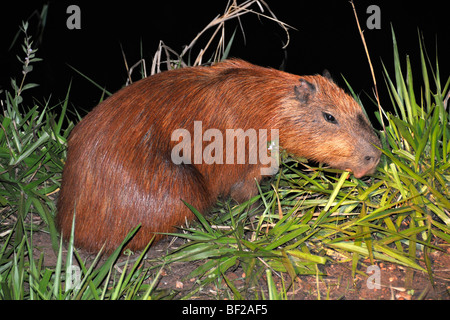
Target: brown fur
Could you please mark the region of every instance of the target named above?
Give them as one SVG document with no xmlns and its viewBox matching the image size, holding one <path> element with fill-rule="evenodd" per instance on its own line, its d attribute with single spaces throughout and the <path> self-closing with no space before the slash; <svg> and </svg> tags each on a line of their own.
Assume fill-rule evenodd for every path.
<svg viewBox="0 0 450 320">
<path fill-rule="evenodd" d="M 202 121 L 204 131 L 209 128 L 226 129 L 279 129 L 280 146 L 290 153 L 328 164 L 334 167 L 352 171 L 358 177 L 374 171 L 381 153 L 372 145 L 379 145 L 379 141 L 358 104 L 331 81 L 321 76 L 298 76 L 271 69 L 255 66 L 241 60 L 230 60 L 211 67 L 198 67 L 169 71 L 144 79 L 117 92 L 94 109 L 73 129 L 68 144 L 68 152 L 58 204 L 57 224 L 64 238 L 68 239 L 72 225 L 73 213 L 76 212 L 75 245 L 94 252 L 104 245 L 107 252 L 115 249 L 129 231 L 140 223 L 142 228 L 127 246 L 134 250 L 142 249 L 156 232 L 169 232 L 194 216 L 181 200 L 191 204 L 201 212 L 206 212 L 220 195 L 230 195 L 240 202 L 256 194 L 255 179 L 261 180 L 261 164 L 174 164 L 171 160 L 171 150 L 177 142 L 171 140 L 171 133 L 178 128 L 185 128 L 192 132 L 194 120 Z M 337 123 L 325 120 L 325 114 L 333 115 Z"/>
</svg>

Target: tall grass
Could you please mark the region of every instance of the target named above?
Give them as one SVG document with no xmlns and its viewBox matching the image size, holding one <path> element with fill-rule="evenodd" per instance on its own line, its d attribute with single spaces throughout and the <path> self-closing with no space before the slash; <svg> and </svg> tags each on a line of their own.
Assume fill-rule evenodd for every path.
<svg viewBox="0 0 450 320">
<path fill-rule="evenodd" d="M 425 263 L 431 280 L 433 276 L 429 255 L 432 241 L 439 239 L 448 243 L 450 239 L 450 197 L 449 148 L 450 128 L 447 107 L 449 93 L 450 77 L 442 84 L 437 55 L 434 68 L 420 40 L 420 55 L 422 79 L 422 87 L 416 92 L 413 83 L 413 73 L 409 57 L 406 58 L 406 76 L 402 69 L 397 47 L 397 41 L 393 30 L 392 35 L 394 50 L 394 77 L 391 77 L 384 66 L 385 78 L 394 110 L 394 114 L 387 113 L 388 125 L 382 134 L 385 144 L 383 152 L 389 160 L 381 171 L 388 186 L 396 190 L 396 197 L 404 201 L 406 206 L 410 207 L 412 211 L 409 216 L 409 232 L 412 237 L 408 243 L 410 256 L 414 254 L 420 239 L 427 244 L 423 246 Z"/>
</svg>

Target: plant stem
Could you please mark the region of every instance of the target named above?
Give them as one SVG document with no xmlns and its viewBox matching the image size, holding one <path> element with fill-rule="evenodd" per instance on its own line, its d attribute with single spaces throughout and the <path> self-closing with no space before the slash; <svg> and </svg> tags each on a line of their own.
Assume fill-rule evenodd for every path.
<svg viewBox="0 0 450 320">
<path fill-rule="evenodd" d="M 368 60 L 371 72 L 374 85 L 375 95 L 377 102 L 380 114 L 381 124 L 382 122 L 383 131 L 385 131 L 385 127 L 383 118 L 383 114 L 381 106 L 378 92 L 376 79 L 373 67 L 370 56 L 365 39 L 363 32 L 361 29 L 359 21 L 353 0 L 349 0 L 352 6 L 356 21 L 357 25 L 363 44 Z"/>
</svg>

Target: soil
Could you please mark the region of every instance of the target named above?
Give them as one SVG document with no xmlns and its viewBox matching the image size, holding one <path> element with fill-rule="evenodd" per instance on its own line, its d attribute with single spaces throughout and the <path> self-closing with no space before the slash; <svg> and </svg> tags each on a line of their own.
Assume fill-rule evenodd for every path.
<svg viewBox="0 0 450 320">
<path fill-rule="evenodd" d="M 327 263 L 320 271 L 326 274 L 326 276 L 303 276 L 297 277 L 287 292 L 287 300 L 315 300 L 319 299 L 342 300 L 416 300 L 420 299 L 433 300 L 450 300 L 450 246 L 446 244 L 440 247 L 444 248 L 444 252 L 434 251 L 431 255 L 434 274 L 434 284 L 430 280 L 428 274 L 385 262 L 376 262 L 376 270 L 380 277 L 379 285 L 368 285 L 368 278 L 371 274 L 366 272 L 370 261 L 364 261 L 365 265 L 358 266 L 359 272 L 353 278 L 351 268 L 351 262 L 333 263 Z M 193 290 L 198 279 L 185 279 L 188 274 L 204 262 L 188 263 L 175 262 L 163 268 L 157 290 L 168 297 L 181 298 Z M 245 273 L 239 268 L 227 272 L 226 276 L 240 292 L 248 292 L 248 298 L 255 299 L 255 289 L 260 297 L 268 298 L 267 281 L 264 272 L 257 287 L 246 288 Z M 225 282 L 218 284 L 211 284 L 198 290 L 190 299 L 233 299 L 231 291 Z M 44 265 L 52 267 L 56 264 L 56 256 L 52 249 L 49 235 L 41 232 L 33 235 L 33 242 L 36 248 L 36 254 L 44 253 Z M 183 243 L 180 239 L 173 241 L 169 238 L 161 241 L 152 246 L 147 254 L 147 260 L 157 259 Z M 288 275 L 273 273 L 273 278 L 280 292 L 283 285 L 288 285 L 291 281 Z M 89 260 L 90 256 L 82 251 L 81 255 L 83 259 Z M 372 279 L 376 278 L 374 273 Z"/>
</svg>

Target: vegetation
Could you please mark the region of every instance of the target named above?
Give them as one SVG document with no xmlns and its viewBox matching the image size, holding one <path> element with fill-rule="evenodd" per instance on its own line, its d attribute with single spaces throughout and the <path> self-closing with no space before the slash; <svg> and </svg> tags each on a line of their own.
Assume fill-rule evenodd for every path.
<svg viewBox="0 0 450 320">
<path fill-rule="evenodd" d="M 259 186 L 260 194 L 246 203 L 237 205 L 229 201 L 218 205 L 212 216 L 205 217 L 187 204 L 198 217 L 199 223 L 185 228 L 177 236 L 187 240 L 183 246 L 160 259 L 151 267 L 141 268 L 147 249 L 136 258 L 128 259 L 122 267 L 116 262 L 123 246 L 119 247 L 107 260 L 101 260 L 98 255 L 88 266 L 69 242 L 65 255 L 54 225 L 55 201 L 65 157 L 66 140 L 74 124 L 66 117 L 70 86 L 65 100 L 57 105 L 25 106 L 24 92 L 37 86 L 26 81 L 33 65 L 39 61 L 25 22 L 20 29 L 24 38 L 20 60 L 23 72 L 20 80 L 11 79 L 12 90 L 0 93 L 3 113 L 0 117 L 0 206 L 0 299 L 129 299 L 190 298 L 206 285 L 223 281 L 228 289 L 228 298 L 285 299 L 299 275 L 321 277 L 324 264 L 352 261 L 352 274 L 363 273 L 360 268 L 382 260 L 407 267 L 408 273 L 417 270 L 427 273 L 431 283 L 435 277 L 429 254 L 434 250 L 442 250 L 442 243 L 450 243 L 449 159 L 450 155 L 450 130 L 447 107 L 450 81 L 442 82 L 437 57 L 433 63 L 422 46 L 420 51 L 422 82 L 420 89 L 413 85 L 412 67 L 409 59 L 402 65 L 397 48 L 397 41 L 393 31 L 394 67 L 393 74 L 384 67 L 385 82 L 391 98 L 392 113 L 379 108 L 377 116 L 383 129 L 379 133 L 383 142 L 383 158 L 377 173 L 369 179 L 356 179 L 347 172 L 319 167 L 311 167 L 297 159 L 285 156 L 279 174 L 268 183 Z M 180 297 L 175 292 L 158 291 L 158 281 L 163 267 L 178 261 L 199 261 L 203 262 L 187 276 L 198 279 L 194 289 Z M 33 237 L 38 232 L 49 232 L 58 258 L 55 267 L 44 267 L 44 254 L 35 255 Z M 184 66 L 183 58 L 187 51 L 179 55 L 169 48 L 161 46 L 153 62 L 152 73 L 158 71 L 161 64 L 167 62 L 167 67 Z M 227 270 L 240 266 L 245 273 L 246 289 L 265 282 L 268 292 L 257 289 L 240 291 L 227 276 Z M 232 13 L 238 18 L 254 1 L 246 1 L 239 10 L 229 7 L 224 16 L 218 17 L 209 27 L 216 27 L 214 35 L 224 33 L 224 23 Z M 227 45 L 223 36 L 211 59 L 222 59 L 227 56 L 233 37 Z M 286 273 L 290 281 L 276 288 L 274 274 Z M 202 62 L 204 51 L 194 60 L 197 64 Z M 124 243 L 135 233 L 137 229 L 130 233 Z M 160 59 L 165 51 L 167 59 Z"/>
</svg>

